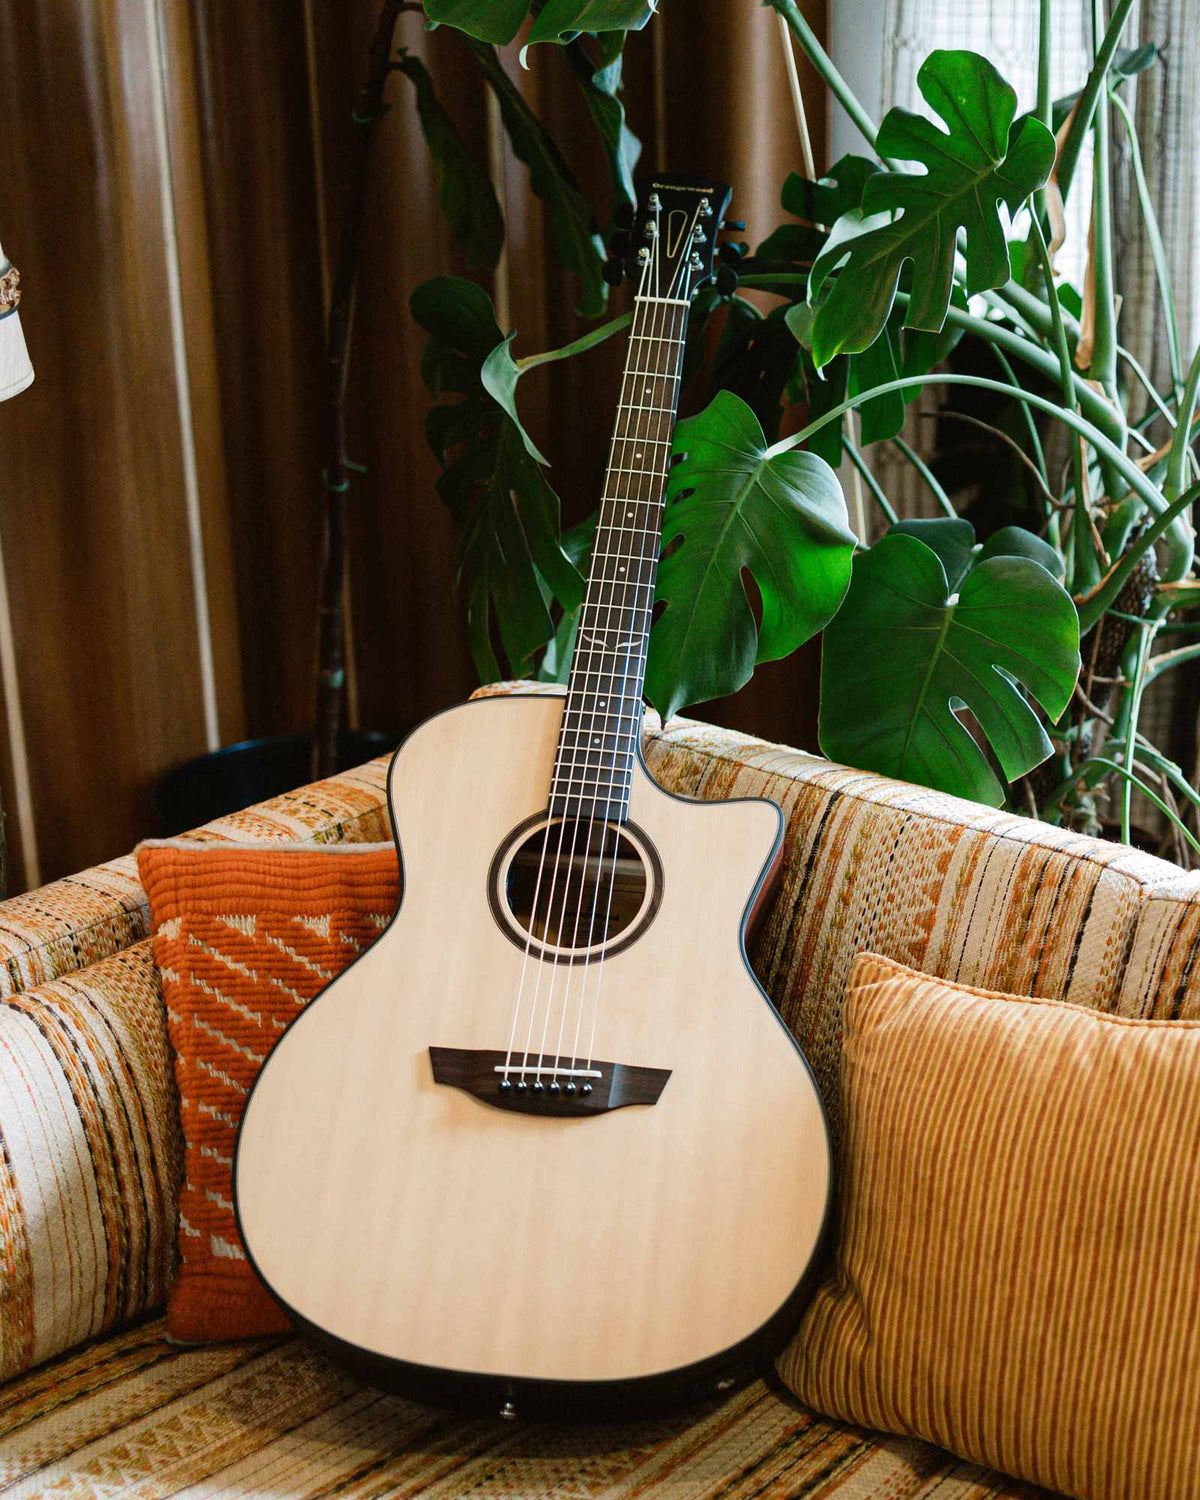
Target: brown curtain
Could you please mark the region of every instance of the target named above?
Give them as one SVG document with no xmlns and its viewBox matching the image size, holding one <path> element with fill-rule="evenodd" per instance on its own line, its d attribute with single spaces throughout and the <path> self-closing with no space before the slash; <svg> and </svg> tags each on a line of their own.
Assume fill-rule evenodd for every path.
<svg viewBox="0 0 1200 1500">
<path fill-rule="evenodd" d="M 16 673 L 6 696 L 0 779 L 8 821 L 11 891 L 119 854 L 153 829 L 148 788 L 172 764 L 244 737 L 307 729 L 313 705 L 314 598 L 321 543 L 318 437 L 321 329 L 345 171 L 348 124 L 377 10 L 373 0 L 303 0 L 248 6 L 208 0 L 58 0 L 33 7 L 0 0 L 0 235 L 23 276 L 22 317 L 38 379 L 0 411 L 0 528 Z M 349 394 L 352 456 L 369 470 L 351 494 L 352 706 L 357 724 L 397 730 L 465 696 L 475 683 L 453 592 L 453 539 L 423 435 L 422 336 L 407 312 L 410 290 L 432 274 L 467 272 L 442 220 L 408 81 L 396 76 L 374 164 Z M 752 241 L 775 223 L 781 179 L 801 162 L 774 16 L 755 5 L 664 0 L 661 14 L 627 48 L 626 106 L 649 161 L 725 176 Z M 576 336 L 572 283 L 548 258 L 545 218 L 518 162 L 502 151 L 485 93 L 458 37 L 404 15 L 398 40 L 426 59 L 463 132 L 496 167 L 509 217 L 506 268 L 486 281 L 527 353 Z M 523 410 L 551 456 L 568 523 L 596 503 L 621 350 L 611 346 L 522 383 Z M 703 713 L 777 738 L 813 743 L 815 655 L 762 669 L 744 693 Z M 574 169 L 603 213 L 607 181 L 569 72 L 547 47 L 517 77 L 532 107 L 569 141 Z M 825 98 L 801 67 L 818 166 L 825 161 Z M 825 0 L 815 0 L 809 19 L 823 33 Z"/>
</svg>

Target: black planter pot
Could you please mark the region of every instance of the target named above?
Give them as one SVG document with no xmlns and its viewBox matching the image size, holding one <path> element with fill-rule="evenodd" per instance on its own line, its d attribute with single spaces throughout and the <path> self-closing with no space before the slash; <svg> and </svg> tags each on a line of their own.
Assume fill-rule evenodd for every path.
<svg viewBox="0 0 1200 1500">
<path fill-rule="evenodd" d="M 300 786 L 311 780 L 312 737 L 300 734 L 243 741 L 181 764 L 159 778 L 152 787 L 152 804 L 160 837 L 169 837 Z M 337 770 L 347 769 L 394 750 L 403 736 L 401 732 L 354 730 L 339 735 Z"/>
</svg>

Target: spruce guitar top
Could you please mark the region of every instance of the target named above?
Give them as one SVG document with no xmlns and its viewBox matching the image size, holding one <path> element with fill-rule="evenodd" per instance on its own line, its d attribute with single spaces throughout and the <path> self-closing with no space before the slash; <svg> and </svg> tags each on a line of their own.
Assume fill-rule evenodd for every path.
<svg viewBox="0 0 1200 1500">
<path fill-rule="evenodd" d="M 662 792 L 640 758 L 641 703 L 666 481 L 691 297 L 709 277 L 728 188 L 702 178 L 662 176 L 647 183 L 635 227 L 637 289 L 623 382 L 577 644 L 565 696 L 493 696 L 434 716 L 400 747 L 389 770 L 389 798 L 403 869 L 403 901 L 384 935 L 291 1022 L 248 1097 L 233 1170 L 239 1224 L 251 1263 L 303 1332 L 374 1381 L 426 1400 L 481 1404 L 503 1414 L 607 1417 L 619 1409 L 641 1411 L 721 1386 L 749 1359 L 773 1352 L 794 1326 L 826 1216 L 832 1175 L 822 1106 L 806 1062 L 748 967 L 743 937 L 781 854 L 782 813 L 768 800 L 696 803 Z"/>
</svg>

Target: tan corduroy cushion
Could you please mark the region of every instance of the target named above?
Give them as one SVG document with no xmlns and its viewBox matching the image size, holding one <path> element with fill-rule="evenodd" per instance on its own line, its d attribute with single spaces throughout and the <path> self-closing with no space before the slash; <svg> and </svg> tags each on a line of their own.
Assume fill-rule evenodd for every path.
<svg viewBox="0 0 1200 1500">
<path fill-rule="evenodd" d="M 869 954 L 852 966 L 845 1022 L 840 1223 L 834 1261 L 778 1368 L 799 1398 L 822 1413 L 895 1433 L 919 1435 L 961 1455 L 1082 1500 L 1193 1500 L 1200 1495 L 1200 1022 L 1116 1018 L 1062 1002 L 1023 999 L 955 986 Z"/>
</svg>

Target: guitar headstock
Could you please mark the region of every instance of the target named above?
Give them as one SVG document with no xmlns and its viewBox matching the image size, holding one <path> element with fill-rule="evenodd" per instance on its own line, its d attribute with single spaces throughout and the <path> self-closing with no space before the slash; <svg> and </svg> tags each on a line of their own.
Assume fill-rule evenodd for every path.
<svg viewBox="0 0 1200 1500">
<path fill-rule="evenodd" d="M 730 187 L 713 179 L 689 175 L 657 174 L 642 181 L 629 238 L 628 273 L 637 285 L 639 296 L 688 299 L 713 277 L 718 235 L 731 195 Z"/>
</svg>

